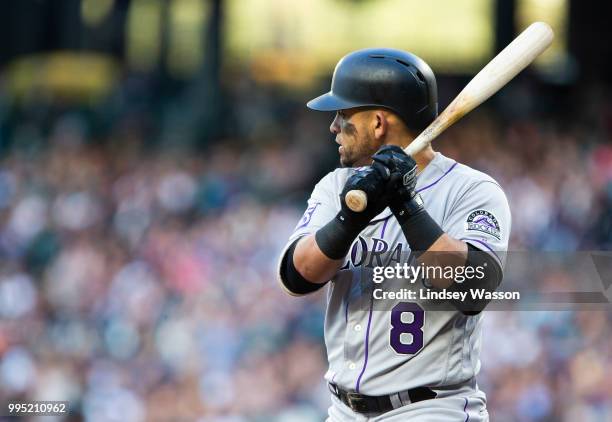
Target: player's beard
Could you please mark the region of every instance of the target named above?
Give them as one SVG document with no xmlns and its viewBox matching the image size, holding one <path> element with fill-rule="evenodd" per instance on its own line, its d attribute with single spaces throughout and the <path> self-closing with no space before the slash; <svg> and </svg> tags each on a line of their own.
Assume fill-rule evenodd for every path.
<svg viewBox="0 0 612 422">
<path fill-rule="evenodd" d="M 342 153 L 340 153 L 340 163 L 342 167 L 355 167 L 369 165 L 371 161 L 370 157 L 378 150 L 373 139 L 368 136 L 361 136 L 355 131 L 350 138 L 350 141 L 342 143 Z"/>
<path fill-rule="evenodd" d="M 347 147 L 349 146 L 343 145 L 342 147 L 342 151 L 339 158 L 340 164 L 343 167 L 353 167 L 354 163 L 353 155 L 350 148 Z"/>
</svg>

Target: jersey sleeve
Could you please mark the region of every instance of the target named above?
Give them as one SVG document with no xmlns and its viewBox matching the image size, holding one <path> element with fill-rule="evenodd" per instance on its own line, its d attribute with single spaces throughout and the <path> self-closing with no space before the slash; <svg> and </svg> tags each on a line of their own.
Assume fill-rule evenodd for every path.
<svg viewBox="0 0 612 422">
<path fill-rule="evenodd" d="M 452 237 L 463 241 L 493 256 L 503 269 L 505 265 L 511 226 L 511 215 L 507 198 L 499 185 L 493 181 L 480 181 L 471 185 L 455 202 L 443 223 L 443 230 Z"/>
<path fill-rule="evenodd" d="M 315 232 L 330 221 L 338 212 L 340 208 L 339 197 L 339 192 L 335 185 L 335 179 L 333 171 L 327 175 L 315 186 L 307 203 L 306 208 L 289 239 L 288 244 L 292 244 L 295 239 Z"/>
<path fill-rule="evenodd" d="M 298 295 L 287 288 L 283 280 L 284 269 L 282 267 L 284 262 L 284 258 L 291 245 L 299 238 L 313 233 L 333 219 L 340 209 L 339 190 L 338 186 L 343 186 L 344 182 L 340 179 L 342 178 L 337 170 L 328 174 L 316 184 L 307 202 L 305 211 L 294 229 L 280 255 L 278 266 L 278 278 L 281 285 L 289 294 Z"/>
</svg>

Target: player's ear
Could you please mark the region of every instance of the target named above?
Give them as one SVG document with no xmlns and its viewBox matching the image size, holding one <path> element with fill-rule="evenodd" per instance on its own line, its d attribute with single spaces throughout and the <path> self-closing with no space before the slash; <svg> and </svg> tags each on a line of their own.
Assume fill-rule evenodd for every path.
<svg viewBox="0 0 612 422">
<path fill-rule="evenodd" d="M 389 121 L 388 123 L 387 117 L 385 112 L 381 110 L 374 110 L 373 112 L 372 125 L 375 139 L 382 140 L 386 136 L 388 129 Z"/>
</svg>

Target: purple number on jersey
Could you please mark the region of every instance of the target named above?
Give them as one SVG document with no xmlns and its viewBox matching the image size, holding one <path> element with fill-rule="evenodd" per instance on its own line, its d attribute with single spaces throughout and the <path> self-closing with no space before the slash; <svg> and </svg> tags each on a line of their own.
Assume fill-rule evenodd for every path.
<svg viewBox="0 0 612 422">
<path fill-rule="evenodd" d="M 417 303 L 407 302 L 400 302 L 392 308 L 391 317 L 390 345 L 397 353 L 404 354 L 416 354 L 423 346 L 423 332 L 422 328 L 424 324 L 424 311 Z M 402 342 L 401 334 L 410 334 L 412 338 L 409 343 Z M 408 314 L 412 315 L 412 322 L 407 322 L 402 321 L 402 314 Z"/>
</svg>

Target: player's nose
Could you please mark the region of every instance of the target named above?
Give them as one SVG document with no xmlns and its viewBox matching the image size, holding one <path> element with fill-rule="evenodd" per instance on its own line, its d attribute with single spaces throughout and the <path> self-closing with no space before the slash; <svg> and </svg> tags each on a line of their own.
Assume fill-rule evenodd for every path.
<svg viewBox="0 0 612 422">
<path fill-rule="evenodd" d="M 331 133 L 336 134 L 340 133 L 340 127 L 338 119 L 338 115 L 336 115 L 333 120 L 329 128 Z"/>
</svg>

